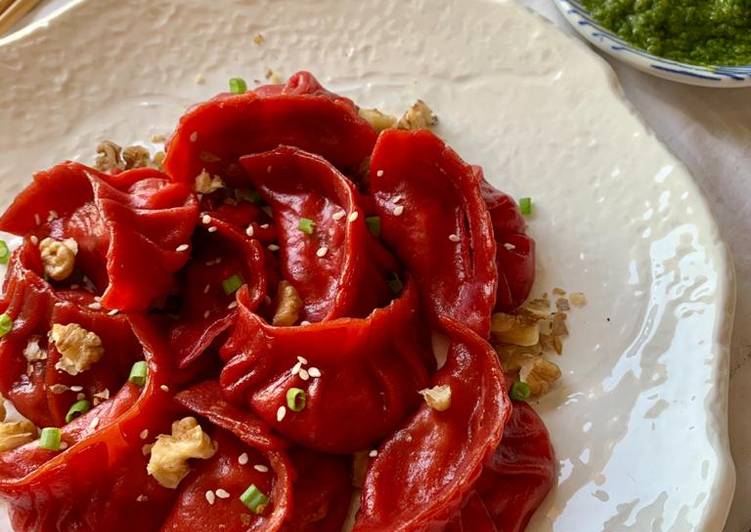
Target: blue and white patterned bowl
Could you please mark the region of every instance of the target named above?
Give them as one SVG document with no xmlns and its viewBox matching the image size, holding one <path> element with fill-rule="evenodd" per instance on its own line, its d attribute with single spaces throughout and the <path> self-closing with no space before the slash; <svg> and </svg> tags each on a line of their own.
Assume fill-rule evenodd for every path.
<svg viewBox="0 0 751 532">
<path fill-rule="evenodd" d="M 751 86 L 751 65 L 741 66 L 720 66 L 702 67 L 674 61 L 650 54 L 631 45 L 597 23 L 590 15 L 584 6 L 578 0 L 553 0 L 559 10 L 576 31 L 596 47 L 614 57 L 644 72 L 666 79 L 688 84 L 711 87 L 732 88 Z"/>
</svg>

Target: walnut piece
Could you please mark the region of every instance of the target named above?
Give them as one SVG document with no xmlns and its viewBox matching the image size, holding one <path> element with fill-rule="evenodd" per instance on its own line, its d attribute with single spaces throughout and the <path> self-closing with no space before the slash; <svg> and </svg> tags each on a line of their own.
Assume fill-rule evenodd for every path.
<svg viewBox="0 0 751 532">
<path fill-rule="evenodd" d="M 520 380 L 529 386 L 531 394 L 536 396 L 546 393 L 550 388 L 553 383 L 561 377 L 561 372 L 558 366 L 554 363 L 540 356 L 531 358 L 522 364 L 519 373 Z"/>
<path fill-rule="evenodd" d="M 539 329 L 537 323 L 522 316 L 502 313 L 494 313 L 491 318 L 491 335 L 494 340 L 499 343 L 521 346 L 532 346 L 538 343 L 539 339 Z"/>
<path fill-rule="evenodd" d="M 199 175 L 195 178 L 194 189 L 197 193 L 208 194 L 225 187 L 224 184 L 220 176 L 211 176 L 204 168 Z"/>
<path fill-rule="evenodd" d="M 395 116 L 383 113 L 377 109 L 360 108 L 358 111 L 359 116 L 368 122 L 376 131 L 380 132 L 386 129 L 392 128 L 396 125 L 397 121 Z"/>
<path fill-rule="evenodd" d="M 451 389 L 449 385 L 438 385 L 431 388 L 420 390 L 419 392 L 423 397 L 428 406 L 433 409 L 439 411 L 445 411 L 451 406 Z"/>
<path fill-rule="evenodd" d="M 75 258 L 78 251 L 78 246 L 76 241 L 70 238 L 61 241 L 48 237 L 42 240 L 39 244 L 40 255 L 44 266 L 44 271 L 52 280 L 61 281 L 69 277 L 73 271 L 75 264 Z"/>
<path fill-rule="evenodd" d="M 5 451 L 17 448 L 36 439 L 37 435 L 37 430 L 34 424 L 26 420 L 15 422 L 6 422 L 0 423 L 0 451 Z"/>
<path fill-rule="evenodd" d="M 428 129 L 436 125 L 439 122 L 436 116 L 425 102 L 418 99 L 404 114 L 397 123 L 398 129 L 407 129 L 411 130 L 418 129 Z"/>
<path fill-rule="evenodd" d="M 151 159 L 149 151 L 144 147 L 136 145 L 132 145 L 125 148 L 122 152 L 122 157 L 126 170 L 129 169 L 146 167 L 151 166 Z"/>
<path fill-rule="evenodd" d="M 213 456 L 216 450 L 210 438 L 193 417 L 186 417 L 172 423 L 172 435 L 160 434 L 152 447 L 149 461 L 147 467 L 147 471 L 161 485 L 167 488 L 175 489 L 181 481 L 191 471 L 187 461 L 192 458 L 207 459 Z"/>
<path fill-rule="evenodd" d="M 585 295 L 581 292 L 574 292 L 569 295 L 569 299 L 572 305 L 579 308 L 585 306 L 587 301 Z"/>
<path fill-rule="evenodd" d="M 88 369 L 103 357 L 104 351 L 100 337 L 94 333 L 83 328 L 74 322 L 66 325 L 54 324 L 49 334 L 50 342 L 54 344 L 61 357 L 55 365 L 55 368 L 71 375 L 76 375 Z"/>
<path fill-rule="evenodd" d="M 98 155 L 95 162 L 95 166 L 99 171 L 107 172 L 116 169 L 121 170 L 125 168 L 121 158 L 121 154 L 122 150 L 120 146 L 109 140 L 105 140 L 97 146 L 96 150 Z"/>
<path fill-rule="evenodd" d="M 282 280 L 279 284 L 277 300 L 278 299 L 277 308 L 273 317 L 272 324 L 275 326 L 290 326 L 295 324 L 298 320 L 300 316 L 300 311 L 303 307 L 303 303 L 296 289 L 289 282 Z"/>
</svg>

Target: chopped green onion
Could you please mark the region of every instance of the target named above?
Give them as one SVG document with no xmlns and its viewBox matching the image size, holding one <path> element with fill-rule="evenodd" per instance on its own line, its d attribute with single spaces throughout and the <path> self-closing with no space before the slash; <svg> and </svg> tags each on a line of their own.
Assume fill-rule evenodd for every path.
<svg viewBox="0 0 751 532">
<path fill-rule="evenodd" d="M 522 215 L 532 215 L 532 199 L 529 197 L 524 197 L 519 199 L 519 205 L 520 211 Z"/>
<path fill-rule="evenodd" d="M 148 367 L 146 361 L 138 361 L 132 366 L 128 380 L 132 383 L 142 388 L 145 384 L 148 373 Z"/>
<path fill-rule="evenodd" d="M 235 189 L 235 196 L 237 200 L 245 201 L 251 203 L 257 204 L 261 202 L 261 197 L 259 193 L 255 190 L 243 189 Z"/>
<path fill-rule="evenodd" d="M 305 391 L 299 388 L 292 387 L 288 390 L 286 394 L 287 407 L 291 410 L 295 412 L 300 412 L 305 408 L 307 399 Z"/>
<path fill-rule="evenodd" d="M 394 272 L 387 278 L 386 282 L 393 294 L 397 295 L 402 291 L 404 287 L 402 282 L 398 274 Z"/>
<path fill-rule="evenodd" d="M 374 237 L 379 237 L 381 232 L 381 218 L 378 216 L 371 216 L 366 218 L 366 223 L 371 233 Z"/>
<path fill-rule="evenodd" d="M 257 514 L 263 513 L 270 499 L 252 483 L 239 498 L 243 504 L 253 512 Z"/>
<path fill-rule="evenodd" d="M 240 78 L 231 78 L 229 81 L 229 86 L 231 94 L 244 94 L 247 90 L 247 85 L 244 79 Z"/>
<path fill-rule="evenodd" d="M 315 223 L 314 221 L 308 218 L 300 218 L 298 225 L 298 229 L 303 232 L 307 234 L 313 234 Z"/>
<path fill-rule="evenodd" d="M 512 400 L 519 401 L 523 401 L 527 399 L 530 395 L 530 389 L 527 383 L 519 381 L 514 383 L 511 388 L 510 392 L 510 396 Z"/>
<path fill-rule="evenodd" d="M 3 337 L 11 331 L 13 327 L 13 319 L 6 313 L 2 313 L 0 316 L 0 337 Z"/>
<path fill-rule="evenodd" d="M 42 448 L 54 451 L 60 450 L 61 442 L 61 434 L 60 429 L 53 427 L 46 427 L 41 430 L 39 445 Z"/>
<path fill-rule="evenodd" d="M 226 295 L 230 295 L 237 291 L 244 283 L 242 277 L 236 274 L 222 281 L 222 286 L 224 291 Z"/>
<path fill-rule="evenodd" d="M 87 400 L 83 399 L 76 402 L 71 406 L 65 417 L 66 423 L 70 423 L 74 419 L 84 414 L 89 411 L 91 407 L 91 403 Z"/>
<path fill-rule="evenodd" d="M 10 256 L 10 251 L 7 244 L 4 240 L 0 240 L 0 264 L 7 264 Z"/>
</svg>

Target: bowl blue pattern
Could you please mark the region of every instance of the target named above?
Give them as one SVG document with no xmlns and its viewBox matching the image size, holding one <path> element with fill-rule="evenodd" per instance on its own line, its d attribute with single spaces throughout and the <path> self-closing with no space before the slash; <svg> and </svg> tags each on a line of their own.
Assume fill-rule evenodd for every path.
<svg viewBox="0 0 751 532">
<path fill-rule="evenodd" d="M 674 61 L 650 54 L 629 44 L 613 33 L 599 25 L 590 15 L 585 7 L 578 0 L 553 0 L 558 9 L 575 30 L 592 44 L 610 55 L 643 71 L 659 77 L 679 82 L 695 85 L 726 88 L 751 86 L 751 65 L 737 66 L 717 66 L 703 67 Z"/>
</svg>

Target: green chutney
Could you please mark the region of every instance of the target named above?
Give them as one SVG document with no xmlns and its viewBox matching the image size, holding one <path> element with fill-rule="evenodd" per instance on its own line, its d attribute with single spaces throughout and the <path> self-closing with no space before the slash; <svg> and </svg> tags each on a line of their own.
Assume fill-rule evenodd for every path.
<svg viewBox="0 0 751 532">
<path fill-rule="evenodd" d="M 581 0 L 594 19 L 626 41 L 654 55 L 682 62 L 706 66 L 716 65 L 731 66 L 751 65 L 751 0 Z"/>
</svg>

